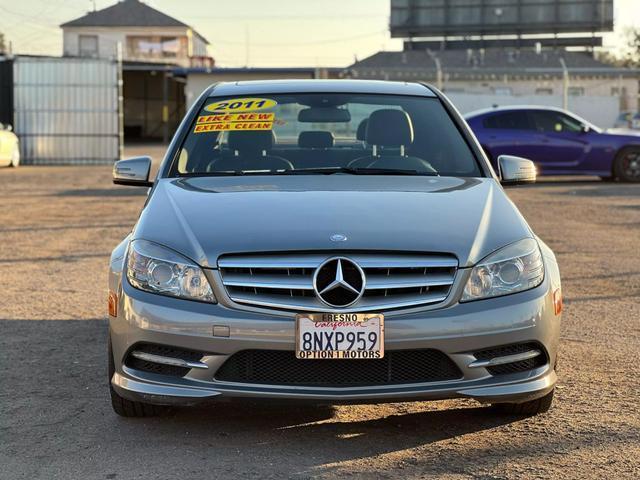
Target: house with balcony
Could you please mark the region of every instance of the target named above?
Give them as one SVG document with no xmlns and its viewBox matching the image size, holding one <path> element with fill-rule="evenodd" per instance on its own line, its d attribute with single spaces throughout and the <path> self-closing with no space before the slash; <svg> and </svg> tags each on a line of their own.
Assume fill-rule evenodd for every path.
<svg viewBox="0 0 640 480">
<path fill-rule="evenodd" d="M 104 9 L 90 12 L 83 16 L 60 25 L 63 32 L 63 56 L 98 58 L 116 58 L 119 44 L 122 49 L 123 61 L 131 62 L 169 64 L 184 67 L 213 67 L 213 60 L 208 54 L 208 41 L 192 27 L 153 8 L 140 0 L 124 0 Z"/>
<path fill-rule="evenodd" d="M 143 141 L 168 140 L 184 115 L 185 107 L 184 80 L 173 75 L 174 69 L 195 68 L 210 69 L 214 67 L 214 59 L 208 55 L 209 42 L 191 26 L 158 10 L 139 0 L 122 0 L 106 8 L 90 12 L 83 16 L 59 25 L 63 33 L 63 56 L 68 57 L 116 59 L 120 48 L 122 53 L 123 107 L 123 130 L 125 141 Z"/>
</svg>

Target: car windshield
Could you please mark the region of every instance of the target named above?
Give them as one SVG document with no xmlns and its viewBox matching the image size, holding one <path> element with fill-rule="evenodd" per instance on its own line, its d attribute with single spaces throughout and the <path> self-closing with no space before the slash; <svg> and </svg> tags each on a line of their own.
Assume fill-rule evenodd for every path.
<svg viewBox="0 0 640 480">
<path fill-rule="evenodd" d="M 482 176 L 477 160 L 438 98 L 394 95 L 301 93 L 294 94 L 260 95 L 229 97 L 209 97 L 192 125 L 182 146 L 172 173 L 182 176 L 209 175 L 252 175 L 340 174 Z"/>
</svg>

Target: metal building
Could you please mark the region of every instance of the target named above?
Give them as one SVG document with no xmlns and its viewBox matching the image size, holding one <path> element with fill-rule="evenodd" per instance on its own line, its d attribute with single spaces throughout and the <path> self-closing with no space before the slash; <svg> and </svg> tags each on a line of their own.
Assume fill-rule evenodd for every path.
<svg viewBox="0 0 640 480">
<path fill-rule="evenodd" d="M 2 62 L 0 84 L 4 86 L 0 91 L 0 100 L 3 122 L 12 124 L 20 140 L 22 163 L 43 165 L 66 164 L 109 164 L 120 158 L 122 142 L 121 69 L 116 61 L 96 59 L 91 59 L 19 56 Z"/>
</svg>

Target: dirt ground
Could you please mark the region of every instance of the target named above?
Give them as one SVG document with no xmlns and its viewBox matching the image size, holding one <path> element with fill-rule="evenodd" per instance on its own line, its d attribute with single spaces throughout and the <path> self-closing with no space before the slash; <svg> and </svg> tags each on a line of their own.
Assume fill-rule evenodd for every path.
<svg viewBox="0 0 640 480">
<path fill-rule="evenodd" d="M 512 189 L 508 192 L 538 234 L 556 251 L 561 267 L 566 300 L 556 401 L 551 413 L 528 419 L 501 416 L 469 400 L 334 407 L 259 407 L 224 403 L 211 408 L 184 409 L 158 419 L 121 419 L 112 412 L 108 401 L 106 363 L 106 269 L 109 252 L 131 228 L 145 198 L 143 190 L 111 186 L 108 167 L 24 167 L 0 170 L 0 280 L 0 479 L 34 479 L 315 478 L 564 478 L 640 478 L 640 247 L 640 186 L 588 181 L 548 181 L 531 187 Z"/>
</svg>

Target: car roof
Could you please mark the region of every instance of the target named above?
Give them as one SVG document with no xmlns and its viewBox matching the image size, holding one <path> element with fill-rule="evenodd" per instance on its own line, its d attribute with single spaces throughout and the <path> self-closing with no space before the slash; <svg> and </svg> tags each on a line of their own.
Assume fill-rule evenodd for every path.
<svg viewBox="0 0 640 480">
<path fill-rule="evenodd" d="M 499 112 L 504 112 L 522 110 L 540 110 L 560 112 L 588 125 L 596 131 L 601 131 L 602 129 L 584 118 L 570 111 L 558 107 L 537 105 L 511 105 L 509 106 L 499 107 L 482 109 L 471 112 L 464 115 L 465 120 L 472 120 L 487 114 Z"/>
<path fill-rule="evenodd" d="M 399 82 L 372 80 L 328 80 L 303 79 L 299 80 L 270 80 L 223 82 L 210 86 L 209 96 L 248 95 L 288 93 L 341 93 L 384 94 L 435 97 L 435 93 L 425 85 L 412 82 Z"/>
<path fill-rule="evenodd" d="M 470 119 L 479 116 L 491 113 L 504 112 L 518 110 L 544 110 L 561 112 L 573 115 L 568 111 L 558 107 L 538 105 L 510 105 L 508 106 L 494 107 L 476 110 L 468 113 L 464 114 L 464 119 Z"/>
</svg>

